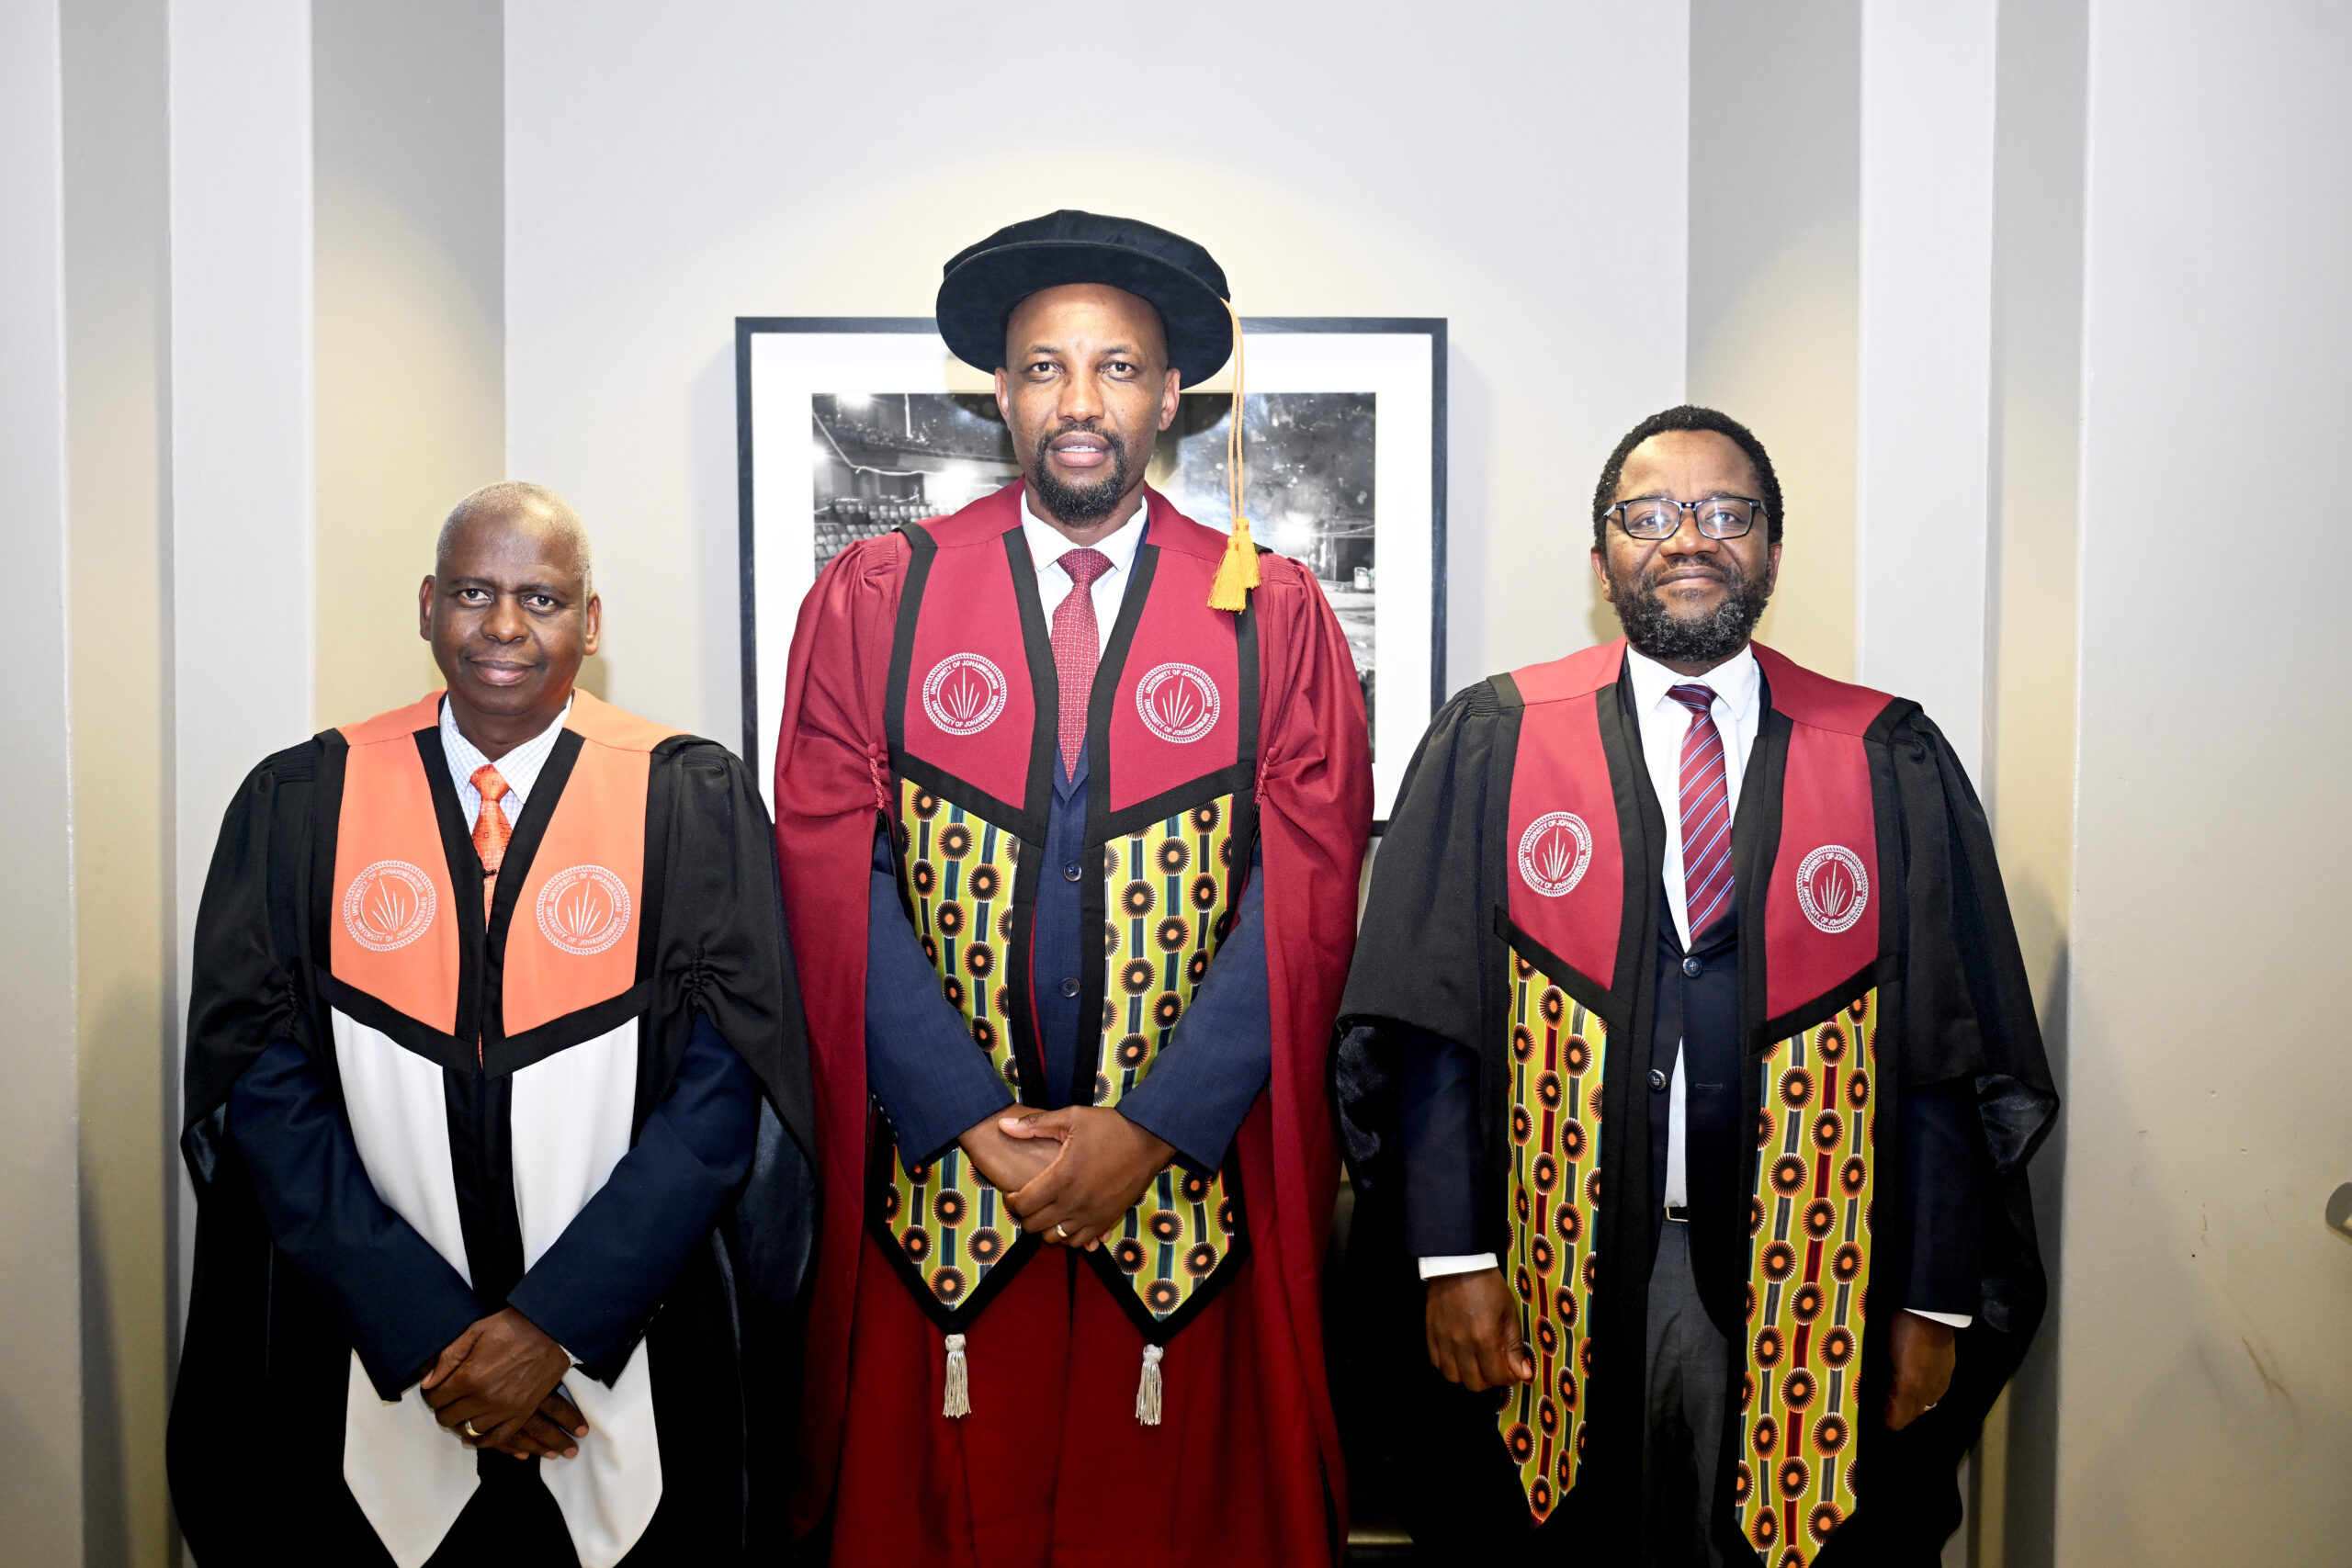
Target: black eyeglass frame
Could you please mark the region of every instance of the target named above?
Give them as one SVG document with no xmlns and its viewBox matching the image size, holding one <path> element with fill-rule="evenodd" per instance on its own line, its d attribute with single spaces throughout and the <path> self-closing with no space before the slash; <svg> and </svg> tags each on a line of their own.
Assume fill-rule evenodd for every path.
<svg viewBox="0 0 2352 1568">
<path fill-rule="evenodd" d="M 1630 498 L 1607 508 L 1605 515 L 1614 518 L 1619 527 L 1628 537 L 1645 542 L 1659 542 L 1679 534 L 1683 518 L 1691 516 L 1699 508 L 1725 502 L 1740 502 L 1751 508 L 1747 524 L 1736 532 L 1713 532 L 1702 519 L 1697 525 L 1702 536 L 1719 540 L 1745 536 L 1753 531 L 1757 522 L 1766 516 L 1766 503 L 1759 498 L 1724 495 L 1708 497 L 1695 502 L 1680 502 L 1662 495 Z M 1625 508 L 1638 504 L 1652 504 L 1679 508 L 1673 525 L 1662 533 L 1653 535 L 1636 534 L 1626 522 Z"/>
</svg>

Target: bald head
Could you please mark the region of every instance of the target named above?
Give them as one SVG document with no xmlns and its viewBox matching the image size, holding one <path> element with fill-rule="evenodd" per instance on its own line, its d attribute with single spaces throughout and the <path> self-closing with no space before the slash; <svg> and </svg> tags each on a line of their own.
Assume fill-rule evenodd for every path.
<svg viewBox="0 0 2352 1568">
<path fill-rule="evenodd" d="M 435 575 L 446 575 L 454 545 L 476 525 L 519 525 L 537 535 L 551 554 L 567 551 L 576 566 L 583 594 L 594 594 L 591 547 L 584 528 L 572 506 L 554 491 L 529 482 L 509 480 L 482 487 L 458 502 L 447 517 L 436 540 Z"/>
<path fill-rule="evenodd" d="M 492 761 L 551 726 L 566 708 L 582 660 L 598 649 L 602 611 L 590 580 L 590 545 L 576 513 L 559 495 L 539 486 L 509 481 L 487 487 L 465 498 L 448 515 L 437 541 L 435 572 L 420 585 L 420 628 L 447 680 L 448 705 L 461 733 Z"/>
</svg>

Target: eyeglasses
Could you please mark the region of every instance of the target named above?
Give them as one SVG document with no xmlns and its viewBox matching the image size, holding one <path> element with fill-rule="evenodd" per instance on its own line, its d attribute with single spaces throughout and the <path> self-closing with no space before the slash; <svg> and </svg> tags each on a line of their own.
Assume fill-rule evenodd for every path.
<svg viewBox="0 0 2352 1568">
<path fill-rule="evenodd" d="M 1723 539 L 1746 536 L 1764 511 L 1761 500 L 1726 496 L 1685 502 L 1663 497 L 1644 497 L 1622 502 L 1608 509 L 1629 537 L 1648 541 L 1664 540 L 1678 532 L 1685 513 L 1695 513 L 1699 532 L 1709 538 Z"/>
</svg>

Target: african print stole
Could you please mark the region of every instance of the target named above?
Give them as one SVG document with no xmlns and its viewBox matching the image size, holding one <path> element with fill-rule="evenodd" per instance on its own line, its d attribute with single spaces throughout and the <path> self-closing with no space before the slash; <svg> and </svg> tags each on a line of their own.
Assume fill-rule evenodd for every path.
<svg viewBox="0 0 2352 1568">
<path fill-rule="evenodd" d="M 1743 985 L 1742 1018 L 1761 1020 L 1747 1043 L 1758 1139 L 1750 1183 L 1747 1342 L 1732 1503 L 1743 1535 L 1777 1567 L 1807 1564 L 1854 1506 L 1849 1461 L 1870 1265 L 1873 1159 L 1870 1112 L 1878 990 L 1892 934 L 1874 890 L 1879 862 L 1878 818 L 1864 733 L 1890 699 L 1814 675 L 1759 647 L 1775 716 L 1757 741 L 1777 776 L 1742 795 L 1740 815 L 1767 814 L 1754 861 L 1770 868 L 1758 893 L 1742 883 L 1743 922 L 1763 932 L 1763 996 Z M 1623 822 L 1601 722 L 1601 704 L 1614 705 L 1623 644 L 1513 672 L 1521 710 L 1505 845 L 1509 907 L 1497 914 L 1507 969 L 1510 1248 L 1503 1262 L 1539 1373 L 1500 1409 L 1498 1425 L 1535 1522 L 1547 1519 L 1579 1479 L 1595 1358 L 1643 1354 L 1593 1338 L 1602 1290 L 1645 1292 L 1646 1278 L 1616 1279 L 1598 1251 L 1611 1162 L 1609 1122 L 1646 1112 L 1602 1092 L 1614 1035 L 1625 1032 L 1654 960 L 1650 942 L 1621 941 L 1649 904 L 1626 878 L 1649 875 L 1640 833 Z M 1649 1174 L 1629 1174 L 1645 1203 Z"/>
<path fill-rule="evenodd" d="M 1032 925 L 1058 754 L 1058 681 L 1014 489 L 945 519 L 903 530 L 914 550 L 899 612 L 886 707 L 902 897 L 944 997 L 1023 1104 L 1047 1104 L 1030 963 Z M 1093 686 L 1086 727 L 1090 760 L 1081 928 L 1104 933 L 1085 946 L 1079 1015 L 1091 1021 L 1065 1102 L 1114 1108 L 1150 1074 L 1230 928 L 1254 839 L 1258 695 L 1253 619 L 1205 608 L 1215 556 L 1158 547 L 1153 538 L 1197 527 L 1153 497 L 1150 523 Z M 878 1116 L 869 1180 L 869 1225 L 917 1300 L 947 1335 L 958 1335 L 1037 1248 L 992 1187 L 954 1146 L 927 1164 L 908 1164 Z M 1084 1254 L 1148 1341 L 1148 1385 L 1161 1348 L 1203 1308 L 1247 1250 L 1237 1163 L 1211 1176 L 1164 1170 L 1102 1248 Z M 950 1413 L 956 1413 L 953 1383 L 962 1340 L 950 1337 Z"/>
</svg>

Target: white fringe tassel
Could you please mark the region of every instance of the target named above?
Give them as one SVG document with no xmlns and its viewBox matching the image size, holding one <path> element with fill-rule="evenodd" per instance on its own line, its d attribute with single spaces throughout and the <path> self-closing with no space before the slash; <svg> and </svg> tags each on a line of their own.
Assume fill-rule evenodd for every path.
<svg viewBox="0 0 2352 1568">
<path fill-rule="evenodd" d="M 970 1414 L 968 1371 L 966 1350 L 966 1336 L 958 1333 L 945 1336 L 945 1393 L 942 1415 L 952 1419 Z"/>
<path fill-rule="evenodd" d="M 1164 1353 L 1163 1347 L 1146 1346 L 1143 1356 L 1142 1370 L 1136 1406 L 1136 1420 L 1142 1425 L 1155 1427 L 1161 1423 L 1163 1382 L 1160 1367 Z"/>
</svg>

